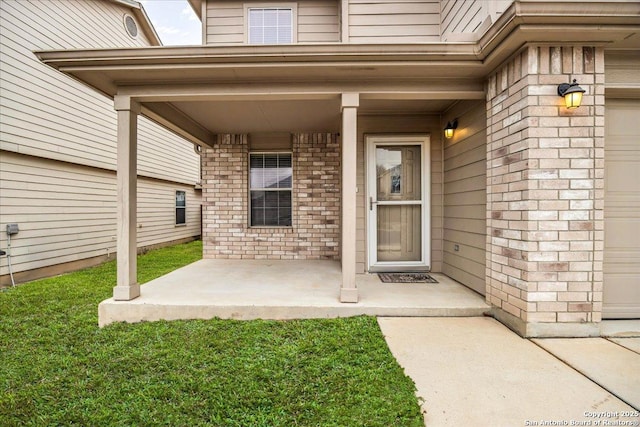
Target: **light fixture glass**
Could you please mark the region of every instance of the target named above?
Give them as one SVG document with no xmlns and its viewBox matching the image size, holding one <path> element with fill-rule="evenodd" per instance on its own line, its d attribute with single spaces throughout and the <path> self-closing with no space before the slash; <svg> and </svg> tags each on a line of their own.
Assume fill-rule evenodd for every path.
<svg viewBox="0 0 640 427">
<path fill-rule="evenodd" d="M 569 84 L 565 83 L 559 85 L 557 90 L 559 96 L 564 97 L 565 101 L 565 104 L 568 109 L 572 109 L 580 107 L 582 99 L 582 96 L 586 91 L 577 84 L 576 79 L 574 79 L 573 83 Z"/>
<path fill-rule="evenodd" d="M 444 129 L 444 134 L 445 138 L 450 139 L 452 138 L 454 134 L 454 130 L 457 129 L 458 124 L 457 119 L 454 119 L 453 122 L 448 122 Z"/>
</svg>

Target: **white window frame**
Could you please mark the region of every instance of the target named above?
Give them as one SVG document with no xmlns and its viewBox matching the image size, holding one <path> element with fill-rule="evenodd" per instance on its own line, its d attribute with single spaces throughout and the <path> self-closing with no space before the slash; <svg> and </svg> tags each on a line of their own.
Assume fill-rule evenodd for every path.
<svg viewBox="0 0 640 427">
<path fill-rule="evenodd" d="M 297 43 L 298 24 L 297 23 L 297 3 L 291 2 L 286 2 L 282 3 L 244 3 L 244 25 L 245 29 L 244 34 L 244 43 L 249 44 L 250 37 L 249 36 L 250 29 L 249 22 L 249 9 L 267 9 L 271 8 L 286 9 L 290 9 L 292 14 L 292 39 L 291 44 Z M 263 44 L 252 44 L 256 46 L 265 45 Z"/>
<path fill-rule="evenodd" d="M 175 222 L 175 226 L 186 226 L 187 224 L 187 195 L 186 191 L 182 190 L 176 190 L 175 193 L 175 197 L 174 201 L 175 207 L 175 213 L 174 211 L 175 216 L 174 218 Z M 178 218 L 178 209 L 184 209 L 184 221 L 183 223 L 179 223 L 177 222 Z M 178 193 L 183 193 L 184 195 L 184 206 L 178 206 Z"/>
<path fill-rule="evenodd" d="M 294 160 L 292 151 L 282 150 L 277 150 L 275 151 L 250 151 L 248 154 L 247 166 L 248 180 L 248 226 L 251 228 L 292 228 L 294 221 L 294 183 L 295 173 L 293 165 Z M 266 154 L 286 154 L 290 156 L 291 160 L 291 188 L 253 188 L 251 184 L 251 155 L 264 155 Z M 289 191 L 291 194 L 291 225 L 252 225 L 252 213 L 251 192 L 254 191 Z"/>
</svg>

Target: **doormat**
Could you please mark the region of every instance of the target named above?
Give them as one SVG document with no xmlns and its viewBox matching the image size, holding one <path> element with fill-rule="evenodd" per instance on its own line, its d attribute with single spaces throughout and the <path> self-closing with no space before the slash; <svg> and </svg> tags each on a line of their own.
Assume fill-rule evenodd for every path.
<svg viewBox="0 0 640 427">
<path fill-rule="evenodd" d="M 439 283 L 433 277 L 428 274 L 422 273 L 378 273 L 380 280 L 384 283 Z"/>
</svg>

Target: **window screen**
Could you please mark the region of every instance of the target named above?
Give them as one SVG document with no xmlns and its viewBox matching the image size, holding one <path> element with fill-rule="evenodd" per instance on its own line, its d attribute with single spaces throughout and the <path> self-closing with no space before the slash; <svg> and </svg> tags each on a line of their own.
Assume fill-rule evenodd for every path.
<svg viewBox="0 0 640 427">
<path fill-rule="evenodd" d="M 175 207 L 175 225 L 182 225 L 186 224 L 186 195 L 185 191 L 176 191 L 175 200 L 176 198 Z"/>
<path fill-rule="evenodd" d="M 290 44 L 293 40 L 293 16 L 291 8 L 249 8 L 248 13 L 249 39 L 249 44 Z"/>
<path fill-rule="evenodd" d="M 292 226 L 292 157 L 290 153 L 251 153 L 250 158 L 250 195 L 251 201 L 250 226 Z"/>
</svg>

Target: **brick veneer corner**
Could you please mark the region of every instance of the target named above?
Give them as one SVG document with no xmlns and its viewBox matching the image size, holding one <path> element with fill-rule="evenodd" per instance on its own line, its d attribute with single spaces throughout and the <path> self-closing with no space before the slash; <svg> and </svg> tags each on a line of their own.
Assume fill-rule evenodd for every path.
<svg viewBox="0 0 640 427">
<path fill-rule="evenodd" d="M 487 302 L 494 306 L 497 317 L 525 336 L 581 336 L 597 334 L 597 322 L 601 321 L 604 235 L 603 207 L 604 197 L 604 53 L 602 48 L 579 46 L 530 46 L 489 77 L 487 85 Z M 557 85 L 575 78 L 586 91 L 581 108 L 568 111 L 557 93 Z"/>
</svg>

